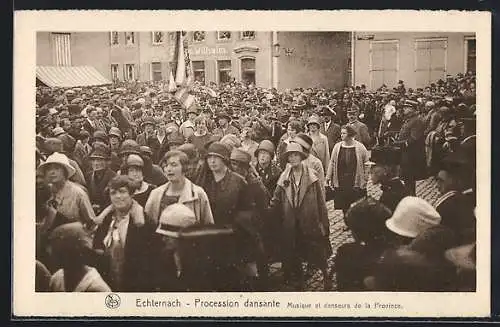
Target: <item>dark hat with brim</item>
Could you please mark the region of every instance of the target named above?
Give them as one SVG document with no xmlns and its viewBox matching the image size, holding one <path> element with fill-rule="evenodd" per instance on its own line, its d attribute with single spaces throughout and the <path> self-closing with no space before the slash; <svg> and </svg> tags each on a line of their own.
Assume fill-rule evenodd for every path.
<svg viewBox="0 0 500 327">
<path fill-rule="evenodd" d="M 96 147 L 91 153 L 89 156 L 89 159 L 108 159 L 110 158 L 110 154 L 102 147 Z"/>
<path fill-rule="evenodd" d="M 372 149 L 369 164 L 374 164 L 394 166 L 401 164 L 401 160 L 402 156 L 401 152 L 401 148 L 393 146 L 384 146 L 380 147 L 376 147 Z"/>
<path fill-rule="evenodd" d="M 207 151 L 207 156 L 217 156 L 223 159 L 224 160 L 229 161 L 230 159 L 231 151 L 228 146 L 223 143 L 219 141 L 214 141 L 208 146 Z"/>
<path fill-rule="evenodd" d="M 150 117 L 146 117 L 141 124 L 141 127 L 143 127 L 147 125 L 150 125 L 155 126 L 156 124 L 155 120 L 153 119 L 155 118 Z"/>
<path fill-rule="evenodd" d="M 221 112 L 217 114 L 217 119 L 224 118 L 225 118 L 229 121 L 231 120 L 231 116 L 226 112 Z"/>
</svg>

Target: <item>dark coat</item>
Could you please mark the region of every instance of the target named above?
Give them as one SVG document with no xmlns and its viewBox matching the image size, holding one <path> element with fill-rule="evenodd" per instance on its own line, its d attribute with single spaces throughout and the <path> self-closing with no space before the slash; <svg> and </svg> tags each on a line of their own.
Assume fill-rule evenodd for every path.
<svg viewBox="0 0 500 327">
<path fill-rule="evenodd" d="M 457 192 L 442 201 L 442 203 L 438 198 L 436 209 L 442 218 L 441 225 L 448 227 L 456 233 L 457 237 L 457 245 L 475 241 L 475 235 L 476 221 L 471 203 L 468 197 L 460 192 Z"/>
<path fill-rule="evenodd" d="M 171 140 L 177 139 L 183 136 L 178 132 L 174 132 L 172 133 L 166 134 L 162 142 L 160 143 L 157 137 L 153 137 L 148 140 L 148 145 L 151 149 L 153 153 L 152 159 L 155 164 L 158 164 L 161 159 L 163 158 L 164 154 L 170 150 L 170 146 L 169 144 Z"/>
<path fill-rule="evenodd" d="M 421 118 L 415 114 L 406 120 L 401 128 L 398 138 L 397 143 L 402 146 L 401 175 L 403 179 L 409 178 L 415 180 L 420 180 L 425 178 L 427 169 L 425 150 L 425 134 L 424 136 L 425 125 Z"/>
<path fill-rule="evenodd" d="M 122 161 L 119 156 L 117 152 L 112 151 L 111 154 L 111 160 L 110 169 L 114 171 L 114 172 L 118 172 L 119 171 L 121 167 Z"/>
<path fill-rule="evenodd" d="M 100 179 L 93 178 L 93 173 L 91 172 L 86 175 L 86 180 L 89 194 L 89 198 L 93 206 L 94 205 L 98 205 L 99 207 L 98 213 L 99 212 L 108 206 L 110 203 L 109 195 L 105 193 L 105 188 L 106 188 L 110 180 L 116 176 L 115 172 L 108 168 L 103 172 L 103 173 Z"/>
<path fill-rule="evenodd" d="M 274 194 L 274 191 L 276 187 L 277 183 L 278 180 L 282 172 L 282 171 L 275 162 L 271 162 L 269 166 L 265 169 L 260 167 L 259 163 L 256 164 L 255 168 L 261 179 L 263 183 L 270 195 Z"/>
<path fill-rule="evenodd" d="M 275 122 L 270 126 L 269 131 L 269 138 L 273 143 L 275 146 L 276 147 L 277 147 L 281 138 L 286 132 L 286 131 L 281 125 L 281 123 L 277 122 Z"/>
<path fill-rule="evenodd" d="M 401 179 L 397 178 L 391 180 L 386 183 L 383 183 L 381 187 L 382 189 L 382 194 L 379 200 L 382 203 L 393 212 L 401 200 L 403 198 L 410 195 L 409 192 L 404 183 Z"/>
<path fill-rule="evenodd" d="M 318 177 L 312 169 L 303 164 L 303 174 L 300 187 L 299 198 L 299 206 L 293 207 L 292 190 L 289 178 L 291 167 L 287 166 L 285 170 L 281 175 L 272 199 L 271 204 L 274 219 L 279 219 L 281 230 L 276 230 L 276 239 L 280 243 L 281 255 L 285 261 L 295 261 L 300 251 L 304 260 L 321 267 L 325 264 L 327 259 L 331 254 L 331 249 L 328 245 L 329 227 L 328 215 L 325 201 L 322 192 L 322 187 L 319 183 Z M 297 233 L 300 229 L 300 238 L 298 238 Z"/>
<path fill-rule="evenodd" d="M 334 145 L 337 143 L 341 140 L 341 127 L 337 124 L 332 121 L 329 126 L 327 130 L 325 132 L 325 123 L 321 124 L 320 128 L 320 132 L 325 135 L 326 135 L 328 139 L 329 149 L 331 155 Z M 325 169 L 327 168 L 326 166 Z"/>
<path fill-rule="evenodd" d="M 151 150 L 159 143 L 155 135 L 156 134 L 152 134 L 147 138 L 146 139 L 146 134 L 143 132 L 136 137 L 136 142 L 141 146 L 147 146 L 151 148 Z"/>
<path fill-rule="evenodd" d="M 96 123 L 96 128 L 92 127 L 92 126 L 88 120 L 86 119 L 85 119 L 82 125 L 83 129 L 84 129 L 89 133 L 91 138 L 92 138 L 92 134 L 93 135 L 97 128 L 97 124 Z"/>
<path fill-rule="evenodd" d="M 244 178 L 238 174 L 230 170 L 228 170 L 224 178 L 216 184 L 213 175 L 210 171 L 206 172 L 205 177 L 203 182 L 199 184 L 207 193 L 213 214 L 215 224 L 220 225 L 233 224 L 235 218 L 239 212 L 250 210 L 252 206 L 247 202 L 248 189 L 248 185 Z"/>
<path fill-rule="evenodd" d="M 150 273 L 149 267 L 151 258 L 147 256 L 151 249 L 152 231 L 152 227 L 148 225 L 142 225 L 134 223 L 133 217 L 130 217 L 130 221 L 128 226 L 124 252 L 125 252 L 125 261 L 123 271 L 123 289 L 119 290 L 113 288 L 113 291 L 121 292 L 146 292 L 150 291 L 151 283 L 149 279 Z M 104 244 L 103 242 L 113 218 L 112 213 L 109 213 L 104 219 L 97 229 L 94 237 L 93 248 L 96 249 L 104 250 Z M 98 260 L 98 269 L 105 281 L 109 283 L 109 257 L 102 256 Z"/>
<path fill-rule="evenodd" d="M 348 243 L 340 246 L 337 250 L 335 258 L 335 263 L 337 286 L 337 291 L 365 291 L 364 282 L 363 284 L 364 278 L 370 276 L 378 260 L 384 249 L 383 247 L 370 246 L 357 243 Z"/>
</svg>

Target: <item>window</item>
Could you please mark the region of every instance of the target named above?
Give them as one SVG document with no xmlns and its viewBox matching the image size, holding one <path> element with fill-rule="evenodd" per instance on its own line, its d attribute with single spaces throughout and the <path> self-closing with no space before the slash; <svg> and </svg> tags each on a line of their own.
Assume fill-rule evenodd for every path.
<svg viewBox="0 0 500 327">
<path fill-rule="evenodd" d="M 176 41 L 176 32 L 168 32 L 169 38 L 171 43 L 172 42 Z"/>
<path fill-rule="evenodd" d="M 244 40 L 254 40 L 255 38 L 255 31 L 242 31 L 241 34 L 241 39 Z"/>
<path fill-rule="evenodd" d="M 371 88 L 376 89 L 380 88 L 384 84 L 389 87 L 395 86 L 398 80 L 399 56 L 399 41 L 395 40 L 385 40 L 381 41 L 370 41 L 370 84 Z"/>
<path fill-rule="evenodd" d="M 218 73 L 218 79 L 219 83 L 226 83 L 231 81 L 232 80 L 231 67 L 231 61 L 229 60 L 219 60 L 221 61 L 217 61 Z"/>
<path fill-rule="evenodd" d="M 110 42 L 111 46 L 114 46 L 119 45 L 119 32 L 110 32 Z"/>
<path fill-rule="evenodd" d="M 203 31 L 194 31 L 193 34 L 193 42 L 201 42 L 205 41 L 205 32 Z"/>
<path fill-rule="evenodd" d="M 217 33 L 217 40 L 230 40 L 231 38 L 231 32 L 229 31 L 220 31 L 218 32 Z"/>
<path fill-rule="evenodd" d="M 465 72 L 471 72 L 475 73 L 476 71 L 476 39 L 473 37 L 466 37 L 465 42 L 465 49 L 466 53 L 465 58 Z"/>
<path fill-rule="evenodd" d="M 155 45 L 159 45 L 164 43 L 164 32 L 152 32 L 152 44 Z"/>
<path fill-rule="evenodd" d="M 125 43 L 127 46 L 134 45 L 135 43 L 135 33 L 133 32 L 125 32 Z"/>
<path fill-rule="evenodd" d="M 447 39 L 421 39 L 415 41 L 415 63 L 416 83 L 416 87 L 424 87 L 438 80 L 446 77 L 446 59 Z"/>
<path fill-rule="evenodd" d="M 161 81 L 162 79 L 162 67 L 161 62 L 152 62 L 151 65 L 151 79 L 154 81 Z"/>
<path fill-rule="evenodd" d="M 249 84 L 254 84 L 255 86 L 255 71 L 256 71 L 255 67 L 256 67 L 254 58 L 242 58 L 241 61 L 241 77 L 242 81 Z"/>
<path fill-rule="evenodd" d="M 193 68 L 194 78 L 195 80 L 204 84 L 205 82 L 205 65 L 204 61 L 194 61 L 192 62 Z"/>
<path fill-rule="evenodd" d="M 134 81 L 135 79 L 135 65 L 133 64 L 126 64 L 125 67 L 125 80 L 130 81 Z"/>
<path fill-rule="evenodd" d="M 118 73 L 119 65 L 117 64 L 111 64 L 111 76 L 113 81 L 115 82 L 119 80 Z"/>
<path fill-rule="evenodd" d="M 56 66 L 71 66 L 71 35 L 68 33 L 52 33 L 52 41 L 53 61 Z"/>
</svg>

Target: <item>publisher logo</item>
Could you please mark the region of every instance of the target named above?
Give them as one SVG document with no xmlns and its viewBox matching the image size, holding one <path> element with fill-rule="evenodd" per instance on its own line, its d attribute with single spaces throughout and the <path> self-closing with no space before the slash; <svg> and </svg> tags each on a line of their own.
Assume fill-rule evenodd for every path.
<svg viewBox="0 0 500 327">
<path fill-rule="evenodd" d="M 112 293 L 111 293 L 107 295 L 105 299 L 105 304 L 108 308 L 113 309 L 117 308 L 120 306 L 121 300 L 118 294 Z"/>
</svg>

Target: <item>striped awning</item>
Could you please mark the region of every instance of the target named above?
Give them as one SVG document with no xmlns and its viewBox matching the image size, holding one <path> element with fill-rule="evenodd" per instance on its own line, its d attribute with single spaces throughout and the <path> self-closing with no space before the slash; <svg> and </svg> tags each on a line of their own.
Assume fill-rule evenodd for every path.
<svg viewBox="0 0 500 327">
<path fill-rule="evenodd" d="M 36 76 L 41 82 L 50 87 L 72 87 L 95 86 L 111 84 L 111 81 L 102 76 L 94 67 L 90 66 L 36 66 Z"/>
</svg>

